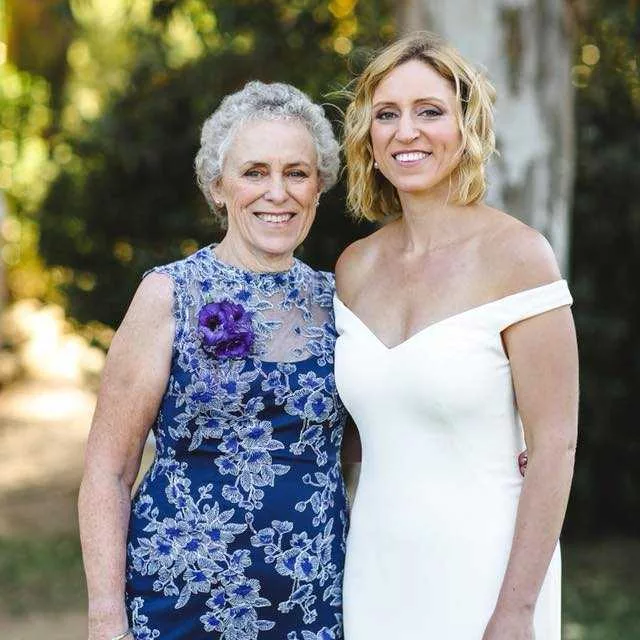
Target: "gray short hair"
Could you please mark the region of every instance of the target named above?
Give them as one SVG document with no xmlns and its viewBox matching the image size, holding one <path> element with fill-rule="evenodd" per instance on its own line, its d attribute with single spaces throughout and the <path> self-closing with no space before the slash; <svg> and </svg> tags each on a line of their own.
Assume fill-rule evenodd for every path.
<svg viewBox="0 0 640 640">
<path fill-rule="evenodd" d="M 198 184 L 214 214 L 223 221 L 223 209 L 217 207 L 210 192 L 210 185 L 221 176 L 225 154 L 228 150 L 238 129 L 248 121 L 271 120 L 289 120 L 302 122 L 311 135 L 317 152 L 319 177 L 322 185 L 322 191 L 327 191 L 336 183 L 340 164 L 339 148 L 330 123 L 319 105 L 313 103 L 306 94 L 291 85 L 283 83 L 265 83 L 258 81 L 250 81 L 239 91 L 225 97 L 220 105 L 204 123 L 201 133 L 201 145 L 195 159 L 195 171 Z"/>
</svg>

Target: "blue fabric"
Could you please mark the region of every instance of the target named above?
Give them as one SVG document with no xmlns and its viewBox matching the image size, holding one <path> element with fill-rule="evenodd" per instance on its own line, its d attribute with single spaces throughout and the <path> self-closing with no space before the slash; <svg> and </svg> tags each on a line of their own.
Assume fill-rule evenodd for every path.
<svg viewBox="0 0 640 640">
<path fill-rule="evenodd" d="M 337 396 L 333 372 L 335 333 L 332 312 L 333 279 L 330 274 L 315 272 L 297 260 L 289 271 L 273 274 L 247 272 L 219 261 L 208 247 L 184 260 L 154 269 L 171 277 L 174 288 L 175 339 L 170 376 L 154 427 L 157 456 L 134 498 L 128 536 L 126 599 L 131 623 L 136 639 L 327 640 L 342 638 L 341 592 L 347 522 L 346 502 L 339 453 L 346 413 Z M 204 351 L 198 329 L 198 313 L 204 304 L 226 300 L 240 305 L 250 314 L 256 341 L 247 357 L 218 358 Z"/>
</svg>

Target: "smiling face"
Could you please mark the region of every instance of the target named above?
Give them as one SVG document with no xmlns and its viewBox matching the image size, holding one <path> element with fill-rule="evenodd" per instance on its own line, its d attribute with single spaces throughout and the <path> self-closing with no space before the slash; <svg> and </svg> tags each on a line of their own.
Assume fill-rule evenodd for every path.
<svg viewBox="0 0 640 640">
<path fill-rule="evenodd" d="M 295 249 L 306 237 L 314 219 L 318 196 L 321 188 L 317 167 L 317 154 L 312 137 L 304 125 L 297 121 L 251 121 L 238 131 L 225 157 L 221 179 L 212 188 L 213 198 L 225 204 L 228 218 L 227 237 L 251 255 L 268 260 L 275 260 L 291 257 Z"/>
<path fill-rule="evenodd" d="M 419 193 L 437 189 L 449 190 L 448 178 L 459 163 L 461 136 L 456 116 L 457 108 L 455 92 L 448 80 L 444 78 L 428 64 L 419 60 L 410 60 L 393 69 L 376 87 L 372 101 L 372 121 L 370 132 L 373 154 L 379 170 L 400 193 Z"/>
</svg>

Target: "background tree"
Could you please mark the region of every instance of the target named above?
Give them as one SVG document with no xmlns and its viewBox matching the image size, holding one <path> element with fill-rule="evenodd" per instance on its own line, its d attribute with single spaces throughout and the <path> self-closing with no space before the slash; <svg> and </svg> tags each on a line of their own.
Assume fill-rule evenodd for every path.
<svg viewBox="0 0 640 640">
<path fill-rule="evenodd" d="M 39 207 L 57 173 L 57 165 L 53 157 L 52 141 L 59 111 L 51 106 L 57 101 L 51 86 L 60 87 L 56 93 L 58 106 L 66 73 L 59 70 L 66 64 L 66 53 L 71 27 L 70 15 L 57 13 L 65 3 L 61 0 L 38 3 L 33 0 L 21 3 L 16 0 L 0 0 L 0 188 L 4 193 L 6 209 L 0 229 L 2 236 L 2 259 L 6 272 L 6 282 L 9 298 L 42 297 L 53 292 L 47 289 L 47 279 L 38 250 L 39 228 L 37 219 Z M 33 39 L 34 32 L 41 34 L 47 33 L 46 44 L 40 50 L 38 38 Z"/>
<path fill-rule="evenodd" d="M 597 536 L 614 532 L 627 532 L 635 536 L 640 529 L 640 440 L 636 402 L 640 385 L 640 293 L 636 280 L 640 269 L 640 162 L 640 5 L 636 0 L 596 0 L 581 25 L 572 74 L 577 88 L 576 112 L 577 126 L 577 175 L 574 200 L 571 272 L 581 356 L 581 439 L 568 523 L 574 535 Z"/>
<path fill-rule="evenodd" d="M 47 80 L 55 90 L 53 101 L 56 108 L 61 106 L 63 97 L 62 92 L 68 72 L 67 51 L 73 39 L 75 26 L 69 5 L 65 0 L 6 0 L 7 40 L 7 59 L 24 71 L 41 76 Z"/>
<path fill-rule="evenodd" d="M 111 66 L 101 62 L 105 29 L 94 27 L 98 13 L 77 13 L 83 27 L 69 51 L 86 62 L 69 81 L 79 100 L 65 107 L 71 114 L 88 94 L 101 107 L 100 115 L 76 113 L 77 126 L 69 127 L 65 142 L 73 153 L 54 184 L 41 211 L 41 249 L 50 265 L 57 265 L 73 316 L 83 321 L 94 319 L 113 325 L 118 322 L 143 271 L 152 265 L 181 257 L 220 235 L 193 180 L 193 159 L 198 147 L 200 126 L 225 94 L 238 89 L 250 78 L 291 82 L 325 104 L 327 113 L 339 128 L 339 97 L 331 94 L 351 80 L 345 57 L 357 47 L 362 51 L 389 34 L 389 23 L 376 2 L 358 3 L 354 0 L 284 2 L 251 0 L 210 3 L 188 0 L 155 2 L 146 20 L 127 17 L 113 37 L 130 43 L 129 54 L 121 56 L 127 82 L 108 79 Z M 316 266 L 331 269 L 341 249 L 360 232 L 345 217 L 344 190 L 341 186 L 322 198 L 316 226 L 299 253 Z M 90 60 L 105 72 L 93 78 L 88 72 Z"/>
<path fill-rule="evenodd" d="M 404 0 L 397 4 L 398 25 L 401 32 L 425 29 L 441 34 L 472 61 L 483 66 L 497 89 L 496 120 L 497 145 L 500 154 L 491 166 L 488 202 L 509 212 L 543 232 L 552 244 L 563 270 L 567 267 L 570 211 L 574 171 L 574 124 L 571 74 L 573 19 L 567 0 L 523 0 L 516 2 L 505 0 Z"/>
</svg>

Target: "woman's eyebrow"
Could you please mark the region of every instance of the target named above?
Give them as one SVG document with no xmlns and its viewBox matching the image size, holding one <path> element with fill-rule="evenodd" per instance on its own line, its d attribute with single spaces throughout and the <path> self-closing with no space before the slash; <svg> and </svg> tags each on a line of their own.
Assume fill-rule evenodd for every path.
<svg viewBox="0 0 640 640">
<path fill-rule="evenodd" d="M 418 98 L 413 101 L 412 104 L 417 104 L 425 102 L 436 102 L 443 105 L 446 104 L 445 100 L 439 97 L 435 96 L 427 96 Z M 397 106 L 397 103 L 393 101 L 381 101 L 373 104 L 373 109 L 377 109 L 381 107 L 388 106 Z"/>
<path fill-rule="evenodd" d="M 239 166 L 243 167 L 255 165 L 267 165 L 268 163 L 263 160 L 248 160 L 244 162 Z"/>
<path fill-rule="evenodd" d="M 373 105 L 373 108 L 376 109 L 383 106 L 396 106 L 396 103 L 395 103 L 391 101 L 385 101 L 381 102 L 378 102 Z"/>
<path fill-rule="evenodd" d="M 300 166 L 309 167 L 312 166 L 307 162 L 303 160 L 299 160 L 291 162 L 285 164 L 286 167 L 296 166 Z"/>
<path fill-rule="evenodd" d="M 240 165 L 241 169 L 250 166 L 268 166 L 270 163 L 264 160 L 247 160 Z M 285 167 L 300 166 L 311 167 L 311 164 L 303 160 L 293 160 L 295 161 L 288 162 L 284 164 Z"/>
</svg>

